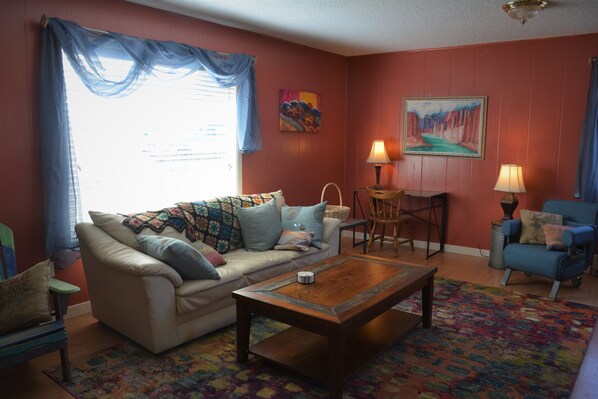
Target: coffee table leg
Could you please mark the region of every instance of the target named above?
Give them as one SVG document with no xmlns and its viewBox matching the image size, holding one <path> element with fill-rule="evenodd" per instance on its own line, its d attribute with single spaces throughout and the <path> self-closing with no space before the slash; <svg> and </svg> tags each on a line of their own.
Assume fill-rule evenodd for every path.
<svg viewBox="0 0 598 399">
<path fill-rule="evenodd" d="M 329 336 L 329 373 L 330 395 L 330 399 L 341 399 L 343 391 L 344 373 L 345 349 L 345 341 L 341 333 L 341 335 L 333 337 Z"/>
<path fill-rule="evenodd" d="M 428 328 L 431 326 L 432 320 L 433 290 L 434 284 L 434 278 L 433 276 L 428 279 L 428 284 L 422 288 L 422 323 L 423 327 Z"/>
<path fill-rule="evenodd" d="M 243 363 L 248 360 L 248 355 L 249 343 L 250 331 L 251 315 L 244 303 L 238 300 L 236 302 L 237 324 L 237 361 Z"/>
</svg>

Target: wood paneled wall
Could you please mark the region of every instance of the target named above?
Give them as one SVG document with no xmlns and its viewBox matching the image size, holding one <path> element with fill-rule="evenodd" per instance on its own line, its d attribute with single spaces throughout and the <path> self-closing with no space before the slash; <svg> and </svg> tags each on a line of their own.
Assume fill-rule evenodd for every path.
<svg viewBox="0 0 598 399">
<path fill-rule="evenodd" d="M 43 215 L 39 141 L 37 125 L 37 81 L 40 22 L 42 14 L 74 21 L 85 27 L 113 31 L 145 38 L 176 41 L 229 53 L 247 53 L 256 57 L 256 75 L 260 118 L 263 131 L 264 151 L 243 156 L 243 192 L 252 193 L 283 189 L 287 201 L 292 204 L 313 204 L 319 202 L 321 189 L 327 181 L 343 182 L 344 174 L 344 150 L 346 114 L 346 58 L 267 37 L 157 10 L 118 0 L 5 0 L 0 3 L 0 80 L 0 178 L 3 188 L 0 198 L 0 220 L 15 230 L 18 266 L 21 271 L 44 259 L 43 242 Z M 282 133 L 278 131 L 278 91 L 283 88 L 319 92 L 322 97 L 322 127 L 319 133 Z M 59 271 L 57 276 L 83 287 L 83 292 L 75 297 L 71 303 L 87 300 L 82 264 L 78 262 L 65 271 Z"/>
<path fill-rule="evenodd" d="M 515 216 L 522 209 L 540 209 L 544 200 L 551 198 L 573 199 L 573 184 L 576 168 L 579 138 L 584 114 L 590 73 L 589 57 L 598 54 L 598 34 L 423 51 L 392 53 L 348 58 L 347 138 L 345 195 L 349 196 L 352 188 L 374 184 L 373 166 L 365 163 L 373 140 L 380 138 L 385 140 L 392 164 L 382 166 L 382 184 L 412 189 L 441 190 L 449 192 L 448 235 L 448 244 L 475 248 L 489 249 L 491 220 L 501 218 L 502 212 L 499 203 L 503 193 L 492 191 L 502 162 L 522 164 L 527 193 L 519 195 L 520 204 Z M 485 156 L 484 160 L 471 160 L 462 158 L 403 155 L 401 149 L 403 126 L 403 102 L 405 97 L 463 96 L 484 94 L 488 99 Z"/>
<path fill-rule="evenodd" d="M 382 168 L 383 184 L 428 190 L 447 190 L 450 197 L 448 243 L 459 246 L 489 248 L 490 221 L 501 216 L 499 201 L 503 194 L 492 191 L 501 162 L 523 164 L 528 193 L 519 196 L 521 208 L 538 209 L 546 198 L 571 198 L 580 129 L 585 108 L 589 72 L 588 57 L 598 54 L 598 35 L 593 35 L 346 58 L 267 37 L 156 10 L 119 0 L 9 0 L 0 2 L 0 52 L 4 55 L 0 67 L 0 176 L 4 189 L 0 198 L 0 221 L 9 225 L 15 230 L 19 269 L 23 270 L 43 259 L 43 215 L 37 111 L 37 80 L 40 20 L 42 14 L 73 20 L 84 26 L 155 39 L 176 41 L 225 52 L 244 52 L 256 56 L 259 108 L 264 137 L 264 151 L 243 156 L 243 191 L 248 193 L 282 189 L 290 204 L 312 204 L 318 201 L 321 189 L 328 180 L 343 184 L 345 201 L 350 201 L 352 188 L 371 184 L 374 179 L 373 166 L 365 163 L 373 139 L 384 138 L 393 163 Z M 480 161 L 457 158 L 402 156 L 401 147 L 403 97 L 488 95 L 488 105 L 485 159 Z M 280 88 L 314 91 L 322 95 L 322 130 L 318 133 L 282 133 L 278 131 L 278 92 Z M 82 265 L 78 263 L 57 275 L 85 288 L 72 302 L 87 300 Z"/>
</svg>

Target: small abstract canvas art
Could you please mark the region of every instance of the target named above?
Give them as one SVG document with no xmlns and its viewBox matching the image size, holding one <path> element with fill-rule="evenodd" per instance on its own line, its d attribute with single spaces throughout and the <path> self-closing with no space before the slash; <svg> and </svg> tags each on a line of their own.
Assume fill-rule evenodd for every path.
<svg viewBox="0 0 598 399">
<path fill-rule="evenodd" d="M 319 132 L 321 121 L 320 100 L 320 95 L 316 93 L 292 90 L 281 89 L 279 93 L 279 127 L 280 131 L 293 132 Z"/>
</svg>

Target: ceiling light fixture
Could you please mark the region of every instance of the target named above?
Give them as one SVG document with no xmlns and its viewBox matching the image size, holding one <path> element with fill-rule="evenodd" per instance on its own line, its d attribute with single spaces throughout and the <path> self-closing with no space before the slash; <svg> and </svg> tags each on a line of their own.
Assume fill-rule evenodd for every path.
<svg viewBox="0 0 598 399">
<path fill-rule="evenodd" d="M 503 5 L 502 8 L 511 18 L 518 20 L 521 24 L 525 24 L 526 21 L 535 16 L 547 6 L 548 2 L 541 0 L 520 0 L 518 1 L 511 1 Z"/>
</svg>

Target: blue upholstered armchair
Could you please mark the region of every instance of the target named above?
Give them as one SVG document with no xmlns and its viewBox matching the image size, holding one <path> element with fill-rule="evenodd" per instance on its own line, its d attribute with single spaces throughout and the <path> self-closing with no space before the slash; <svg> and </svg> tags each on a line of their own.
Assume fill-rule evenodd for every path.
<svg viewBox="0 0 598 399">
<path fill-rule="evenodd" d="M 563 215 L 563 225 L 573 228 L 562 231 L 563 250 L 548 250 L 545 244 L 521 244 L 519 240 L 522 230 L 522 221 L 519 219 L 504 221 L 502 228 L 505 239 L 505 244 L 503 256 L 506 269 L 501 284 L 506 286 L 512 271 L 521 271 L 528 275 L 533 274 L 555 279 L 549 297 L 555 300 L 561 282 L 571 280 L 574 287 L 579 287 L 586 268 L 591 265 L 596 241 L 598 237 L 598 204 L 594 203 L 562 200 L 548 200 L 543 204 L 542 212 Z"/>
</svg>

